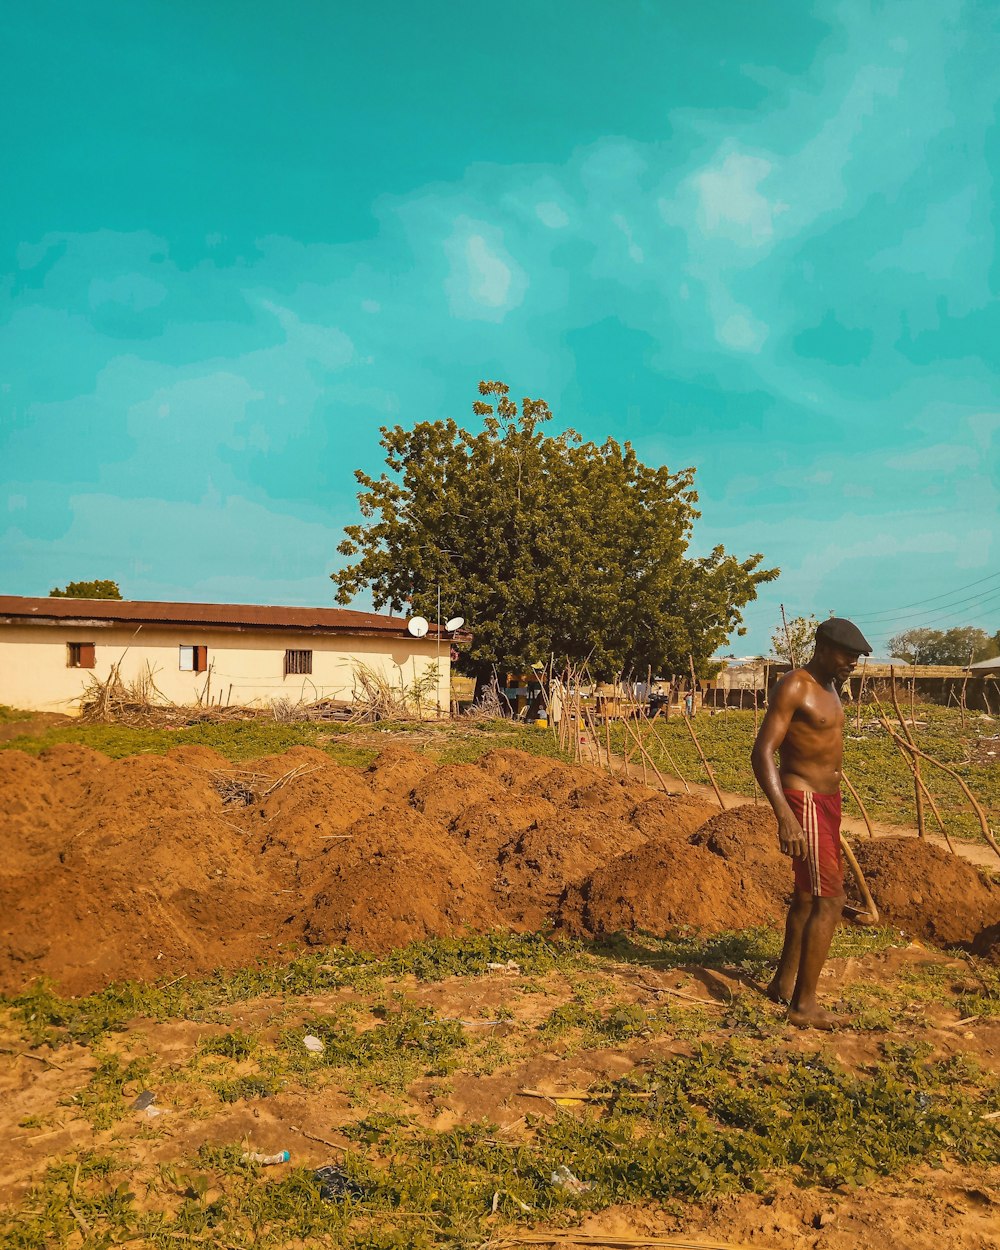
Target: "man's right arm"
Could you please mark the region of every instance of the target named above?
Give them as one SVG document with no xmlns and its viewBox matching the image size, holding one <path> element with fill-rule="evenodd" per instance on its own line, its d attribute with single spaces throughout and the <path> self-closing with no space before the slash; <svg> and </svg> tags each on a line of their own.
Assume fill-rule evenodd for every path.
<svg viewBox="0 0 1000 1250">
<path fill-rule="evenodd" d="M 778 683 L 770 700 L 751 753 L 751 761 L 754 774 L 777 818 L 779 841 L 782 852 L 798 859 L 806 854 L 806 839 L 800 823 L 787 802 L 775 760 L 775 753 L 783 742 L 802 697 L 802 684 L 800 675 L 793 671 Z"/>
</svg>

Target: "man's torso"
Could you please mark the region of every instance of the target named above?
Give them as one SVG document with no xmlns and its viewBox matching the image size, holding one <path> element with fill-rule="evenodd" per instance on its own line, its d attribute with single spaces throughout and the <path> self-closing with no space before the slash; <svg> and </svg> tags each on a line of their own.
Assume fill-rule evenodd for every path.
<svg viewBox="0 0 1000 1250">
<path fill-rule="evenodd" d="M 781 780 L 783 788 L 823 794 L 833 794 L 840 790 L 842 774 L 844 712 L 839 695 L 832 687 L 823 686 L 805 670 L 798 670 L 785 679 L 796 681 L 796 710 L 779 750 Z"/>
</svg>

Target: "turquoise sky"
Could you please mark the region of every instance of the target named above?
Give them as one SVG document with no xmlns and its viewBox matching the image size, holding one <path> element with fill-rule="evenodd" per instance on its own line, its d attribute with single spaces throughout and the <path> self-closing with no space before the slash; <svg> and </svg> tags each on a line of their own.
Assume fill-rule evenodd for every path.
<svg viewBox="0 0 1000 1250">
<path fill-rule="evenodd" d="M 129 598 L 329 604 L 342 526 L 356 518 L 353 468 L 379 468 L 378 425 L 447 416 L 469 421 L 479 378 L 504 378 L 516 394 L 548 399 L 560 425 L 631 440 L 646 461 L 696 467 L 703 511 L 694 547 L 762 553 L 784 573 L 749 610 L 739 653 L 765 648 L 779 612 L 855 615 L 875 644 L 909 625 L 1000 627 L 1000 302 L 996 241 L 1000 138 L 1000 7 L 994 3 L 724 2 L 395 3 L 55 3 L 9 7 L 0 130 L 5 174 L 0 229 L 0 501 L 0 591 L 37 595 L 72 578 L 115 577 Z"/>
</svg>

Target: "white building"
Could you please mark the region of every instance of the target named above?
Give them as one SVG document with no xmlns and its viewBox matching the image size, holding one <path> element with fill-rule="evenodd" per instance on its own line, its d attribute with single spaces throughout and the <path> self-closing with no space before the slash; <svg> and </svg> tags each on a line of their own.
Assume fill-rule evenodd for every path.
<svg viewBox="0 0 1000 1250">
<path fill-rule="evenodd" d="M 343 609 L 0 596 L 0 704 L 33 711 L 80 712 L 81 698 L 94 677 L 104 682 L 116 663 L 126 685 L 150 673 L 163 698 L 175 704 L 262 705 L 279 699 L 307 703 L 322 698 L 351 702 L 362 666 L 399 690 L 411 693 L 420 688 L 425 709 L 449 711 L 451 637 L 433 626 L 422 639 L 410 636 L 403 618 Z"/>
</svg>

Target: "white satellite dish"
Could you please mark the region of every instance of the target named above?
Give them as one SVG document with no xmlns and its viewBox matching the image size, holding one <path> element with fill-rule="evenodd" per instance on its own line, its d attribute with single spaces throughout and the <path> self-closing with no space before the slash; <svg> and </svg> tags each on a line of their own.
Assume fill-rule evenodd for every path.
<svg viewBox="0 0 1000 1250">
<path fill-rule="evenodd" d="M 460 616 L 456 616 L 447 621 L 444 628 L 449 632 L 455 631 L 461 628 L 465 623 L 465 619 Z"/>
<path fill-rule="evenodd" d="M 428 633 L 429 625 L 427 619 L 421 616 L 417 616 L 410 619 L 407 624 L 408 633 L 417 638 L 423 637 Z"/>
</svg>

